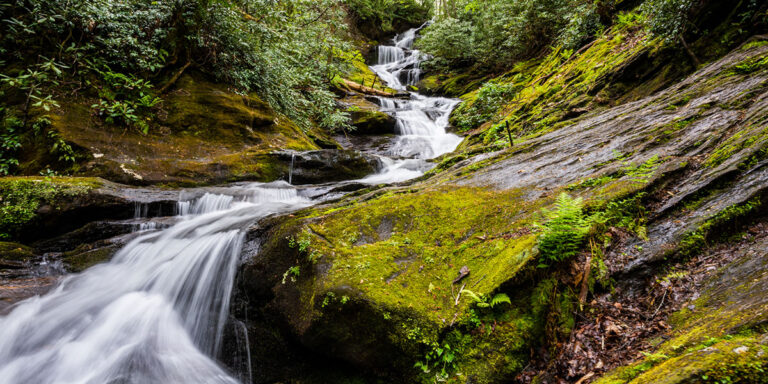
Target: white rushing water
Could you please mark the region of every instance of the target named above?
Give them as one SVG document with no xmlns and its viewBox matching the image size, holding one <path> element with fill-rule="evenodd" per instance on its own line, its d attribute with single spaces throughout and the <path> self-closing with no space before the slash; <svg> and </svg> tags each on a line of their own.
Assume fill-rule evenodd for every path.
<svg viewBox="0 0 768 384">
<path fill-rule="evenodd" d="M 91 268 L 80 274 L 66 277 L 56 289 L 45 296 L 31 298 L 17 305 L 9 315 L 0 319 L 0 384 L 87 383 L 97 384 L 206 383 L 237 383 L 212 358 L 218 351 L 229 309 L 229 301 L 245 231 L 249 224 L 269 214 L 297 209 L 309 205 L 310 201 L 298 195 L 297 190 L 282 182 L 231 187 L 228 194 L 208 193 L 193 200 L 179 203 L 179 222 L 165 230 L 143 234 L 130 242 L 108 262 Z"/>
<path fill-rule="evenodd" d="M 378 98 L 383 111 L 395 117 L 397 122 L 398 138 L 387 154 L 393 158 L 383 158 L 384 168 L 380 173 L 366 177 L 362 181 L 370 183 L 388 183 L 402 181 L 418 177 L 433 166 L 425 160 L 453 151 L 462 140 L 459 136 L 446 132 L 449 117 L 459 100 L 440 97 L 427 97 L 414 92 L 408 92 L 409 98 Z M 390 88 L 406 92 L 409 85 L 414 85 L 419 81 L 421 73 L 420 65 L 426 56 L 412 48 L 418 29 L 411 29 L 395 37 L 392 45 L 378 46 L 378 64 L 370 67 Z"/>
</svg>

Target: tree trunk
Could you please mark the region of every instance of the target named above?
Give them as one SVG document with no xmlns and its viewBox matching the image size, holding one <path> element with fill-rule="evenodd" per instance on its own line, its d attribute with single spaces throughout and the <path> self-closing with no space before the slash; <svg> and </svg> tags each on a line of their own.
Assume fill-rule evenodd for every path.
<svg viewBox="0 0 768 384">
<path fill-rule="evenodd" d="M 690 48 L 685 40 L 682 35 L 681 33 L 680 35 L 678 35 L 679 40 L 684 48 L 686 52 L 692 60 L 697 69 L 702 64 Z"/>
</svg>

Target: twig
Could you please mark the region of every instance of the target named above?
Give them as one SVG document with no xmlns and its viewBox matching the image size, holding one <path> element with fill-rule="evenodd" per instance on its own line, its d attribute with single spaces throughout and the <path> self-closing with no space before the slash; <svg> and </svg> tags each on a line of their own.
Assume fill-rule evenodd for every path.
<svg viewBox="0 0 768 384">
<path fill-rule="evenodd" d="M 659 305 L 654 313 L 651 318 L 651 319 L 655 318 L 656 315 L 664 303 L 665 298 L 668 291 L 668 289 L 665 289 L 662 299 Z"/>
<path fill-rule="evenodd" d="M 594 376 L 596 374 L 593 372 L 589 372 L 574 384 L 581 384 L 585 382 Z"/>
<path fill-rule="evenodd" d="M 484 275 L 479 279 L 472 285 L 472 288 L 475 288 L 480 282 L 481 281 L 487 276 L 487 275 L 488 274 Z"/>
<path fill-rule="evenodd" d="M 457 311 L 454 315 L 454 316 L 449 326 L 453 326 L 458 315 L 458 313 Z"/>
<path fill-rule="evenodd" d="M 180 77 L 183 73 L 191 64 L 191 60 L 185 63 L 183 67 L 157 92 L 160 94 L 164 94 Z"/>
<path fill-rule="evenodd" d="M 458 293 L 455 300 L 455 306 L 457 306 L 459 302 L 461 296 L 461 292 L 462 292 L 466 285 L 466 283 L 464 283 Z"/>
</svg>

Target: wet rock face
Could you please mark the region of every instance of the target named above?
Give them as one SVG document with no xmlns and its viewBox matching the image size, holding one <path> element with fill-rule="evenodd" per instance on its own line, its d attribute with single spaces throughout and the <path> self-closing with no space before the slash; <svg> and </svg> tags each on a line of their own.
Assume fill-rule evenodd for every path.
<svg viewBox="0 0 768 384">
<path fill-rule="evenodd" d="M 350 150 L 333 150 L 329 149 L 296 153 L 282 152 L 277 154 L 281 163 L 286 165 L 286 181 L 289 175 L 293 184 L 318 184 L 330 182 L 358 179 L 378 171 L 381 167 L 380 160 L 374 156 Z"/>
<path fill-rule="evenodd" d="M 254 376 L 254 383 L 272 383 L 278 381 L 304 380 L 313 376 L 312 382 L 336 382 L 342 379 L 369 375 L 393 378 L 394 382 L 410 382 L 412 362 L 420 354 L 415 345 L 406 348 L 387 337 L 391 330 L 388 321 L 374 303 L 364 300 L 350 299 L 341 304 L 342 297 L 356 298 L 356 293 L 348 287 L 336 287 L 332 299 L 306 300 L 306 294 L 313 291 L 311 278 L 293 280 L 285 277 L 284 272 L 298 263 L 301 269 L 301 275 L 323 277 L 329 266 L 323 260 L 313 265 L 300 261 L 306 257 L 290 246 L 286 238 L 299 234 L 284 231 L 283 225 L 286 220 L 292 220 L 289 215 L 264 220 L 249 230 L 243 250 L 244 263 L 239 270 L 232 304 L 233 319 L 246 329 L 250 340 L 259 340 L 250 343 L 251 369 L 259 374 Z M 226 337 L 224 362 L 234 369 L 242 370 L 242 365 L 229 358 L 242 353 L 243 344 L 238 345 L 236 331 L 232 329 Z M 402 314 L 393 314 L 394 321 L 401 320 Z M 288 366 L 285 361 L 293 362 Z"/>
<path fill-rule="evenodd" d="M 380 100 L 378 96 L 366 95 L 367 96 L 353 95 L 340 100 L 340 104 L 350 112 L 351 124 L 355 129 L 347 133 L 347 136 L 352 135 L 356 136 L 359 135 L 379 135 L 392 134 L 396 133 L 396 119 L 392 116 L 381 111 Z"/>
</svg>

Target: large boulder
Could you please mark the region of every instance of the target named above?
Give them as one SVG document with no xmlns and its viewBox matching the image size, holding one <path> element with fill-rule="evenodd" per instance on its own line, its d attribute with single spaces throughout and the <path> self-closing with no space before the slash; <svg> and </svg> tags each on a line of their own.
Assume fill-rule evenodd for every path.
<svg viewBox="0 0 768 384">
<path fill-rule="evenodd" d="M 273 157 L 266 155 L 277 150 L 314 150 L 321 147 L 332 148 L 338 147 L 328 135 L 316 129 L 306 132 L 284 116 L 279 115 L 255 94 L 240 95 L 230 91 L 226 86 L 214 83 L 201 74 L 193 72 L 181 77 L 170 92 L 163 96 L 162 110 L 151 124 L 148 134 L 142 134 L 135 129 L 108 125 L 92 114 L 90 101 L 60 99 L 61 108 L 51 115 L 51 129 L 88 159 L 77 167 L 77 175 L 102 177 L 112 181 L 137 185 L 163 184 L 172 185 L 200 185 L 242 180 L 274 181 L 282 175 L 274 171 Z M 21 170 L 28 174 L 35 174 L 46 165 L 36 151 L 31 148 L 21 155 Z"/>
<path fill-rule="evenodd" d="M 381 163 L 378 157 L 355 151 L 347 150 L 324 149 L 315 151 L 297 152 L 279 152 L 275 154 L 278 158 L 284 170 L 285 180 L 289 180 L 294 184 L 317 184 L 340 181 L 359 179 L 376 172 L 381 169 Z"/>
<path fill-rule="evenodd" d="M 357 95 L 342 99 L 341 104 L 345 106 L 350 114 L 351 120 L 351 124 L 355 129 L 349 134 L 358 135 L 376 135 L 393 134 L 397 133 L 397 120 L 391 115 L 382 111 L 380 106 L 378 97 L 374 96 L 369 96 L 365 97 Z"/>
</svg>

